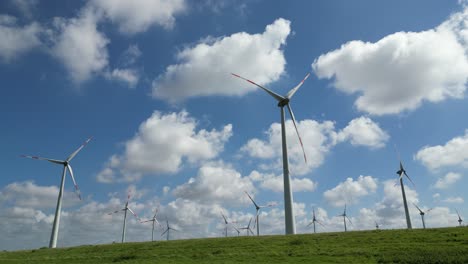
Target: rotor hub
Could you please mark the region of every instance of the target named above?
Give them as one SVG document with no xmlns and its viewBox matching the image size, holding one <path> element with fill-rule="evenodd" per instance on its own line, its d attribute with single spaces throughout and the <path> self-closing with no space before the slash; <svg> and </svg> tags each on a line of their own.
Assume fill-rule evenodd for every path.
<svg viewBox="0 0 468 264">
<path fill-rule="evenodd" d="M 284 98 L 284 99 L 278 102 L 278 107 L 283 107 L 288 104 L 290 100 L 288 98 Z"/>
</svg>

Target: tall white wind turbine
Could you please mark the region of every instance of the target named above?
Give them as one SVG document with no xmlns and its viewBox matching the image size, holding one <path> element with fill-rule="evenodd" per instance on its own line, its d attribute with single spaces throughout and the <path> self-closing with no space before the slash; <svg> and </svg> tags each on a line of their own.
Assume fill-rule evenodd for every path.
<svg viewBox="0 0 468 264">
<path fill-rule="evenodd" d="M 75 180 L 74 174 L 70 164 L 69 164 L 72 159 L 80 152 L 82 148 L 88 144 L 91 138 L 89 138 L 76 150 L 65 160 L 59 160 L 40 157 L 34 156 L 21 155 L 21 157 L 29 158 L 39 160 L 44 160 L 48 161 L 52 163 L 58 164 L 63 166 L 63 170 L 57 203 L 54 219 L 53 226 L 49 246 L 49 248 L 56 248 L 57 242 L 58 232 L 60 221 L 62 201 L 63 194 L 67 169 L 69 172 L 74 185 L 75 191 L 81 201 L 81 196 L 79 188 Z"/>
<path fill-rule="evenodd" d="M 458 217 L 459 226 L 462 226 L 462 223 L 463 221 L 458 211 L 459 210 L 456 210 Z"/>
<path fill-rule="evenodd" d="M 225 224 L 224 233 L 226 238 L 228 235 L 228 229 L 229 221 L 228 223 L 227 219 L 223 213 L 222 211 L 221 214 L 223 218 Z"/>
<path fill-rule="evenodd" d="M 399 175 L 399 179 L 402 193 L 403 201 L 405 212 L 406 220 L 408 229 L 412 229 L 411 221 L 409 213 L 407 201 L 404 187 L 403 180 L 403 175 L 405 175 L 410 182 L 414 185 L 413 181 L 410 178 L 407 174 L 404 168 L 400 157 L 399 156 L 400 164 L 399 162 L 400 168 L 396 173 Z"/>
<path fill-rule="evenodd" d="M 166 227 L 165 231 L 160 235 L 163 236 L 165 234 L 167 234 L 167 238 L 166 236 L 167 241 L 169 241 L 170 230 L 177 231 L 178 231 L 178 230 L 171 227 L 170 226 L 168 221 L 166 217 Z"/>
<path fill-rule="evenodd" d="M 343 218 L 345 232 L 347 232 L 346 218 L 348 220 L 351 225 L 352 225 L 352 223 L 349 217 L 347 216 L 346 211 L 346 203 L 345 206 L 343 214 L 342 214 L 338 216 L 342 216 Z"/>
<path fill-rule="evenodd" d="M 316 223 L 317 223 L 323 226 L 324 228 L 324 226 L 321 222 L 316 219 L 315 210 L 313 207 L 313 218 L 311 222 L 312 223 L 310 223 L 306 226 L 309 227 L 310 225 L 314 225 L 313 226 L 314 233 L 316 233 Z"/>
<path fill-rule="evenodd" d="M 245 191 L 245 192 L 254 205 L 256 209 L 256 223 L 255 221 L 257 232 L 257 236 L 259 236 L 259 219 L 260 209 L 262 208 L 271 207 L 275 205 L 276 204 L 270 203 L 266 205 L 258 205 L 249 194 L 249 193 Z"/>
<path fill-rule="evenodd" d="M 125 241 L 126 229 L 126 225 L 127 211 L 130 211 L 135 217 L 136 218 L 140 221 L 140 220 L 135 212 L 128 207 L 128 204 L 130 199 L 130 195 L 128 195 L 127 198 L 127 200 L 125 204 L 125 207 L 119 210 L 112 212 L 107 214 L 110 215 L 124 211 L 124 217 L 122 235 L 122 243 L 126 242 Z"/>
<path fill-rule="evenodd" d="M 154 218 L 148 219 L 150 220 L 141 221 L 140 223 L 152 222 L 152 240 L 150 241 L 154 241 L 154 235 L 155 223 L 156 223 L 160 226 L 161 226 L 159 222 L 156 217 L 158 212 L 158 208 L 156 208 L 155 213 L 153 217 Z"/>
<path fill-rule="evenodd" d="M 419 210 L 422 221 L 422 224 L 424 229 L 426 228 L 425 223 L 424 215 L 428 212 L 432 210 L 432 208 L 425 211 L 421 210 L 417 205 L 413 203 L 414 206 Z"/>
<path fill-rule="evenodd" d="M 292 109 L 290 105 L 290 101 L 292 97 L 302 85 L 307 78 L 309 77 L 310 73 L 308 73 L 302 81 L 296 86 L 292 89 L 284 96 L 279 95 L 268 89 L 252 81 L 233 73 L 231 74 L 234 76 L 240 78 L 262 89 L 269 94 L 278 101 L 278 107 L 280 107 L 281 119 L 282 145 L 284 188 L 285 220 L 285 224 L 286 234 L 296 234 L 294 211 L 293 213 L 293 196 L 290 184 L 289 166 L 288 162 L 287 147 L 286 136 L 285 117 L 284 108 L 286 105 L 290 114 L 300 143 L 303 151 L 305 161 L 307 164 L 307 160 L 302 141 L 299 132 L 297 128 L 296 121 Z"/>
<path fill-rule="evenodd" d="M 247 236 L 249 236 L 249 231 L 253 236 L 254 234 L 250 226 L 251 226 L 252 218 L 250 218 L 248 225 L 244 227 L 241 227 L 238 229 L 242 230 L 246 230 Z"/>
</svg>

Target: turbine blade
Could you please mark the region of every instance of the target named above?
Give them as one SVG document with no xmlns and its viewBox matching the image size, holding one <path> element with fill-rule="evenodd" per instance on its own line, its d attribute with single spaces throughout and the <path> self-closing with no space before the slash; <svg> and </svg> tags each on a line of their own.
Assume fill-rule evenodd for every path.
<svg viewBox="0 0 468 264">
<path fill-rule="evenodd" d="M 139 220 L 141 219 L 136 215 L 138 214 L 134 213 L 133 209 L 132 211 L 128 206 L 127 209 Z"/>
<path fill-rule="evenodd" d="M 153 219 L 155 219 L 158 212 L 158 208 L 156 208 L 155 215 L 154 213 Z"/>
<path fill-rule="evenodd" d="M 279 95 L 268 89 L 254 82 L 236 74 L 232 73 L 230 73 L 234 76 L 244 80 L 264 90 L 265 91 L 277 100 L 278 102 L 283 100 L 285 99 L 284 97 Z"/>
<path fill-rule="evenodd" d="M 415 188 L 415 185 L 413 181 L 411 179 L 407 174 L 405 170 L 404 172 L 403 170 L 404 174 L 412 184 Z"/>
<path fill-rule="evenodd" d="M 80 152 L 82 148 L 86 146 L 92 138 L 91 136 L 90 138 L 89 138 L 76 150 L 66 159 L 67 162 L 71 161 L 78 153 L 79 152 Z"/>
<path fill-rule="evenodd" d="M 225 222 L 225 224 L 228 224 L 228 222 L 226 218 L 222 212 L 221 213 L 221 214 Z"/>
<path fill-rule="evenodd" d="M 352 222 L 348 216 L 345 216 L 347 220 L 348 220 L 350 224 L 354 226 Z"/>
<path fill-rule="evenodd" d="M 326 226 L 319 221 L 317 220 L 315 221 L 323 227 L 324 227 Z"/>
<path fill-rule="evenodd" d="M 286 98 L 290 99 L 297 91 L 302 85 L 309 76 L 310 74 L 309 72 L 305 77 L 297 86 L 292 89 L 286 94 Z"/>
<path fill-rule="evenodd" d="M 73 182 L 75 190 L 75 192 L 80 200 L 82 200 L 81 197 L 80 189 L 79 188 L 77 184 L 74 176 L 73 171 L 70 165 L 68 164 L 67 163 L 67 168 L 70 173 L 71 178 Z"/>
<path fill-rule="evenodd" d="M 21 155 L 20 156 L 20 157 L 33 159 L 38 160 L 44 160 L 54 163 L 63 165 L 64 163 L 65 165 L 65 162 L 60 160 L 46 158 L 37 156 Z"/>
<path fill-rule="evenodd" d="M 154 221 L 152 220 L 147 220 L 143 221 L 140 221 L 140 223 L 144 223 Z"/>
<path fill-rule="evenodd" d="M 287 106 L 293 122 L 298 138 L 302 149 L 305 162 L 306 164 L 307 162 L 306 154 L 305 152 L 302 140 L 297 127 L 295 118 L 292 110 L 290 104 L 287 105 Z"/>
<path fill-rule="evenodd" d="M 170 229 L 166 229 L 161 235 L 162 236 L 168 232 L 169 230 Z"/>
<path fill-rule="evenodd" d="M 309 223 L 306 227 L 307 227 L 311 226 L 314 222 L 313 221 Z"/>
<path fill-rule="evenodd" d="M 247 195 L 251 201 L 252 201 L 256 208 L 260 208 L 259 207 L 249 194 L 248 192 L 244 191 Z"/>
<path fill-rule="evenodd" d="M 423 212 L 414 202 L 413 204 L 422 214 Z"/>
</svg>

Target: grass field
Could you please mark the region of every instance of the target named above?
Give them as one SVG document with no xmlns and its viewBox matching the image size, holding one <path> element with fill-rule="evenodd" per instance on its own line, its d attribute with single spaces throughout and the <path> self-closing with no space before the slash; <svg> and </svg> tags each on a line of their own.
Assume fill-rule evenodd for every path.
<svg viewBox="0 0 468 264">
<path fill-rule="evenodd" d="M 0 263 L 4 264 L 9 263 L 105 263 L 468 263 L 468 228 L 442 228 L 436 229 L 361 231 L 342 233 L 330 233 L 284 236 L 238 237 L 183 240 L 100 245 L 91 245 L 68 248 L 50 249 L 46 248 L 33 250 L 0 253 Z"/>
</svg>

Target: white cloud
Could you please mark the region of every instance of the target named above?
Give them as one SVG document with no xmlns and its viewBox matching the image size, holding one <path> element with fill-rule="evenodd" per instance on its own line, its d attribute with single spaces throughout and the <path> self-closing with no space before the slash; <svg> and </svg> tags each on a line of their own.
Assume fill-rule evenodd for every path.
<svg viewBox="0 0 468 264">
<path fill-rule="evenodd" d="M 453 197 L 449 197 L 443 200 L 442 201 L 446 203 L 454 203 L 459 204 L 464 203 L 464 199 L 461 197 L 455 197 L 451 196 Z"/>
<path fill-rule="evenodd" d="M 215 95 L 232 95 L 241 96 L 258 88 L 234 77 L 229 73 L 234 72 L 248 77 L 262 85 L 276 81 L 284 71 L 286 61 L 281 49 L 290 33 L 290 21 L 283 19 L 277 19 L 274 23 L 267 26 L 263 34 L 236 33 L 225 37 L 205 39 L 193 47 L 187 47 L 177 54 L 178 64 L 168 66 L 165 73 L 159 76 L 152 82 L 153 97 L 168 99 L 172 101 L 179 101 L 189 97 Z"/>
<path fill-rule="evenodd" d="M 360 198 L 368 195 L 376 191 L 377 187 L 377 179 L 370 176 L 362 176 L 361 174 L 355 182 L 352 178 L 347 178 L 346 181 L 340 183 L 332 189 L 324 192 L 324 197 L 328 203 L 336 207 L 340 206 L 344 206 L 346 204 L 356 204 Z"/>
<path fill-rule="evenodd" d="M 432 170 L 436 170 L 445 167 L 462 166 L 460 167 L 468 168 L 468 130 L 466 130 L 464 136 L 456 137 L 447 142 L 445 145 L 430 146 L 426 146 L 419 150 L 414 157 L 417 160 L 421 161 L 428 169 Z"/>
<path fill-rule="evenodd" d="M 260 187 L 264 189 L 270 190 L 276 192 L 283 192 L 284 188 L 283 175 L 276 176 L 273 174 L 264 174 L 257 171 L 253 171 L 249 176 L 252 180 L 256 182 L 260 182 Z M 291 178 L 291 187 L 293 192 L 313 191 L 317 188 L 317 184 L 311 180 L 307 178 Z"/>
<path fill-rule="evenodd" d="M 57 31 L 53 33 L 53 45 L 51 51 L 52 55 L 59 59 L 63 63 L 70 74 L 72 80 L 76 83 L 80 83 L 91 78 L 93 74 L 99 73 L 108 66 L 108 55 L 106 47 L 110 41 L 102 33 L 97 30 L 97 24 L 100 18 L 98 14 L 92 8 L 83 8 L 80 12 L 78 17 L 69 19 L 57 18 L 53 21 Z"/>
<path fill-rule="evenodd" d="M 133 69 L 120 69 L 116 68 L 118 69 L 114 69 L 110 72 L 105 72 L 105 77 L 109 80 L 113 80 L 122 82 L 127 84 L 130 88 L 134 88 L 138 82 L 139 80 L 139 75 L 137 71 Z"/>
<path fill-rule="evenodd" d="M 198 174 L 195 178 L 191 178 L 184 184 L 176 187 L 173 191 L 174 196 L 193 201 L 197 201 L 203 203 L 225 203 L 230 205 L 237 204 L 242 202 L 241 198 L 244 196 L 244 191 L 252 193 L 255 189 L 250 178 L 248 177 L 242 177 L 242 175 L 228 165 L 221 162 L 206 163 L 200 168 Z"/>
<path fill-rule="evenodd" d="M 102 182 L 125 181 L 134 181 L 146 174 L 174 173 L 180 170 L 182 163 L 185 159 L 192 163 L 209 160 L 215 158 L 223 149 L 225 144 L 232 134 L 232 125 L 226 125 L 219 131 L 214 129 L 210 131 L 204 129 L 196 130 L 198 123 L 194 118 L 190 117 L 188 113 L 184 111 L 177 113 L 162 114 L 161 112 L 155 111 L 150 118 L 141 124 L 136 135 L 125 143 L 125 150 L 123 154 L 119 155 L 114 155 L 110 158 L 106 167 L 97 176 L 98 181 Z"/>
<path fill-rule="evenodd" d="M 358 110 L 377 115 L 392 114 L 413 110 L 420 106 L 424 101 L 433 102 L 438 102 L 451 98 L 462 98 L 466 89 L 465 85 L 468 77 L 468 61 L 466 56 L 468 35 L 466 28 L 468 13 L 466 9 L 461 13 L 454 14 L 450 19 L 434 29 L 420 32 L 399 32 L 389 35 L 374 43 L 359 41 L 361 40 L 351 41 L 341 46 L 341 48 L 322 55 L 311 64 L 319 78 L 334 78 L 334 87 L 348 94 L 359 94 L 355 104 Z"/>
<path fill-rule="evenodd" d="M 437 180 L 437 181 L 434 186 L 434 188 L 441 189 L 446 189 L 448 188 L 461 179 L 461 174 L 457 173 L 449 172 L 443 177 Z"/>
<path fill-rule="evenodd" d="M 6 62 L 10 61 L 15 58 L 40 45 L 41 45 L 41 41 L 39 37 L 43 30 L 40 25 L 34 22 L 28 25 L 22 26 L 18 25 L 16 18 L 8 15 L 0 15 L 0 35 L 2 36 L 0 39 L 0 59 Z"/>
<path fill-rule="evenodd" d="M 290 170 L 294 175 L 302 175 L 319 166 L 323 163 L 325 155 L 329 152 L 330 148 L 334 143 L 333 140 L 335 136 L 334 127 L 334 123 L 330 121 L 325 121 L 321 123 L 313 120 L 303 120 L 297 123 L 298 129 L 302 139 L 307 158 L 307 163 L 305 163 L 302 150 L 293 125 L 292 120 L 286 120 L 286 138 L 288 146 L 288 152 L 289 160 L 291 165 Z M 273 123 L 266 133 L 267 137 L 265 141 L 258 139 L 251 139 L 241 149 L 242 152 L 246 152 L 249 156 L 257 158 L 272 158 L 276 159 L 275 165 L 275 169 L 282 168 L 281 123 Z"/>
<path fill-rule="evenodd" d="M 173 27 L 175 20 L 175 15 L 179 14 L 186 10 L 186 2 L 183 0 L 135 0 L 131 1 L 121 0 L 92 0 L 90 4 L 103 11 L 106 16 L 113 22 L 119 25 L 119 30 L 124 33 L 129 34 L 133 34 L 146 31 L 150 27 L 153 25 L 160 25 L 167 29 L 169 29 Z"/>
<path fill-rule="evenodd" d="M 372 148 L 379 148 L 384 147 L 386 142 L 389 138 L 389 135 L 385 131 L 380 128 L 378 124 L 371 120 L 370 118 L 361 116 L 363 117 L 356 118 L 350 121 L 348 125 L 344 129 L 337 133 L 337 139 L 339 142 L 349 140 L 353 146 L 366 146 Z"/>
</svg>

